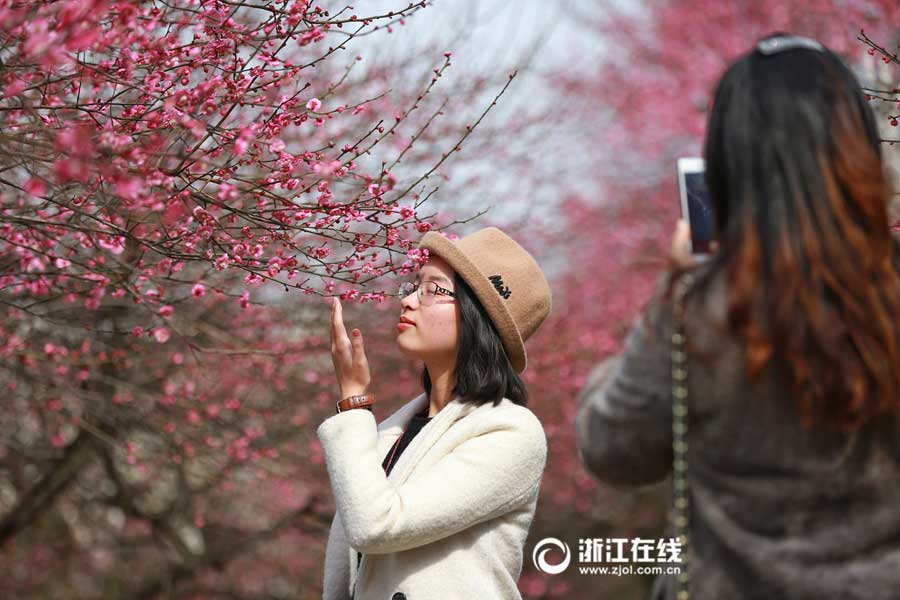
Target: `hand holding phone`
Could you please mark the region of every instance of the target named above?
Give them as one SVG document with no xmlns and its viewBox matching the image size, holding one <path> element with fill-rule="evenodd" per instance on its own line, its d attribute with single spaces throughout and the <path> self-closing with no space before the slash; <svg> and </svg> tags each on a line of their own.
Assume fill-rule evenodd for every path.
<svg viewBox="0 0 900 600">
<path fill-rule="evenodd" d="M 696 261 L 695 255 L 691 253 L 690 229 L 688 223 L 683 219 L 679 219 L 677 223 L 675 231 L 672 238 L 669 256 L 670 261 L 676 266 L 680 268 L 690 268 Z"/>
<path fill-rule="evenodd" d="M 705 183 L 704 174 L 705 166 L 703 158 L 686 157 L 677 159 L 678 177 L 683 219 L 687 222 L 690 230 L 690 245 L 691 253 L 695 259 L 702 260 L 708 258 L 715 249 L 716 245 L 714 238 L 715 232 L 714 212 Z"/>
</svg>

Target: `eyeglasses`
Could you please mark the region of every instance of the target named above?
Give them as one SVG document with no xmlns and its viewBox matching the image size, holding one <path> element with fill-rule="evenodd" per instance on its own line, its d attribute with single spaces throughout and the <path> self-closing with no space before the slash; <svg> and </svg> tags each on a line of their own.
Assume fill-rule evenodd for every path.
<svg viewBox="0 0 900 600">
<path fill-rule="evenodd" d="M 429 306 L 433 304 L 438 294 L 452 297 L 456 297 L 454 292 L 440 286 L 435 281 L 426 281 L 421 284 L 410 282 L 404 282 L 399 287 L 398 294 L 399 298 L 403 299 L 413 292 L 418 292 L 417 296 L 420 303 L 425 306 Z"/>
<path fill-rule="evenodd" d="M 756 47 L 759 52 L 767 56 L 780 52 L 793 49 L 809 49 L 824 52 L 824 47 L 817 41 L 807 37 L 788 35 L 769 38 L 759 41 Z"/>
</svg>

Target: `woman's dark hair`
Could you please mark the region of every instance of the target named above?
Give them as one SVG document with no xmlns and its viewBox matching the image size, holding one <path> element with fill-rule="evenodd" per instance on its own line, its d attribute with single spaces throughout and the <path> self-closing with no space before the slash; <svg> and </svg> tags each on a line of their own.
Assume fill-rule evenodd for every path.
<svg viewBox="0 0 900 600">
<path fill-rule="evenodd" d="M 471 289 L 459 275 L 454 274 L 455 297 L 460 309 L 460 330 L 455 371 L 455 385 L 452 393 L 460 395 L 460 401 L 482 404 L 492 401 L 496 407 L 504 396 L 517 404 L 525 406 L 527 401 L 527 391 L 523 382 L 510 363 L 498 332 L 486 311 Z M 432 384 L 426 367 L 422 374 L 422 385 L 430 396 Z"/>
<path fill-rule="evenodd" d="M 882 167 L 880 141 L 874 116 L 853 73 L 830 50 L 792 49 L 768 55 L 755 51 L 734 62 L 717 85 L 705 140 L 706 180 L 714 208 L 720 249 L 698 273 L 697 291 L 722 272 L 728 280 L 728 324 L 745 342 L 748 374 L 753 381 L 770 361 L 787 368 L 804 425 L 829 424 L 851 431 L 878 413 L 900 413 L 900 250 L 890 231 L 888 211 L 889 187 Z"/>
</svg>

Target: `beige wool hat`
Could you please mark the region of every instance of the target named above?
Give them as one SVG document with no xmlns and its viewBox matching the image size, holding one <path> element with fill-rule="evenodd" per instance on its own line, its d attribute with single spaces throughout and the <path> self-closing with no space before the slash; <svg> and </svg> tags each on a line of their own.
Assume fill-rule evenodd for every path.
<svg viewBox="0 0 900 600">
<path fill-rule="evenodd" d="M 427 232 L 418 245 L 418 249 L 428 249 L 430 254 L 436 254 L 446 261 L 472 289 L 490 317 L 500 336 L 511 364 L 517 373 L 523 373 L 527 364 L 524 343 L 547 317 L 551 308 L 551 294 L 549 284 L 535 259 L 514 240 L 496 227 L 486 227 L 454 242 L 436 232 Z"/>
</svg>

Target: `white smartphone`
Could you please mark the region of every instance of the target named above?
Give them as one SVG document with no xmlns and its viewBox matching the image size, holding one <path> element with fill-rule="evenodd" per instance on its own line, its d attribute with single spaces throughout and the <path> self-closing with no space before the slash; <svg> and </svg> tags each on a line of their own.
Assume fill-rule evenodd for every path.
<svg viewBox="0 0 900 600">
<path fill-rule="evenodd" d="M 714 214 L 704 177 L 705 166 L 703 158 L 693 157 L 677 158 L 677 166 L 679 187 L 683 218 L 689 223 L 691 234 L 691 250 L 694 257 L 701 260 L 709 258 L 711 252 L 711 245 L 714 240 L 715 229 Z"/>
</svg>

